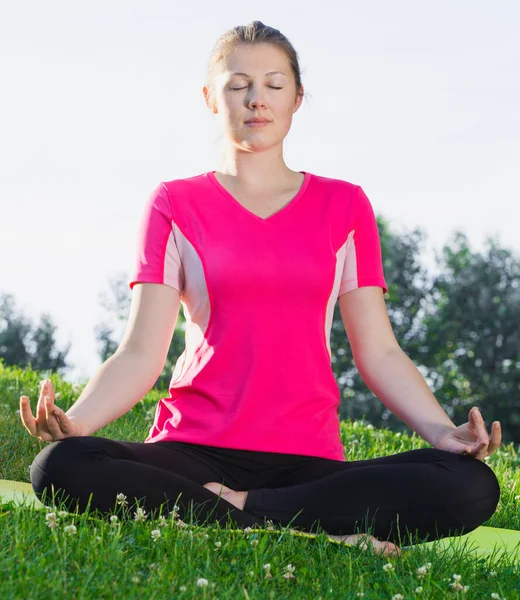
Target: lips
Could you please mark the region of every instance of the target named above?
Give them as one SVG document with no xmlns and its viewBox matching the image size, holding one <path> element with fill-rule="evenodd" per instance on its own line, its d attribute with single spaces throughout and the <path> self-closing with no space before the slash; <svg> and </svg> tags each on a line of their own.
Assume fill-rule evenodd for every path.
<svg viewBox="0 0 520 600">
<path fill-rule="evenodd" d="M 246 121 L 246 123 L 265 123 L 269 122 L 269 120 L 264 118 L 254 118 Z"/>
</svg>

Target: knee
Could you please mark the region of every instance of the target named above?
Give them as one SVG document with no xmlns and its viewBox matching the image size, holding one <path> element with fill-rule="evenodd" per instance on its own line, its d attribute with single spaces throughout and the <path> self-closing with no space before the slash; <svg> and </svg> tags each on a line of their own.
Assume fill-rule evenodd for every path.
<svg viewBox="0 0 520 600">
<path fill-rule="evenodd" d="M 463 496 L 457 509 L 457 517 L 461 524 L 470 529 L 474 529 L 488 520 L 495 512 L 500 499 L 500 486 L 494 471 L 484 462 L 470 456 L 458 455 L 460 459 L 459 470 L 459 486 Z"/>
<path fill-rule="evenodd" d="M 82 437 L 71 437 L 49 443 L 37 454 L 30 466 L 30 478 L 31 484 L 35 493 L 40 500 L 45 489 L 49 491 L 52 484 L 59 486 L 64 484 L 71 467 L 71 462 L 74 458 L 74 456 L 83 447 Z"/>
</svg>

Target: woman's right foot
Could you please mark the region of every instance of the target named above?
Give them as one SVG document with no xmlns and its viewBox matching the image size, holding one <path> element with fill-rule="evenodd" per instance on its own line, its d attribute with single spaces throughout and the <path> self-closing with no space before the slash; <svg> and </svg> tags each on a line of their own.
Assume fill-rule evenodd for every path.
<svg viewBox="0 0 520 600">
<path fill-rule="evenodd" d="M 387 541 L 381 541 L 374 537 L 366 534 L 355 534 L 338 536 L 327 534 L 327 536 L 331 539 L 353 545 L 357 544 L 358 540 L 365 538 L 359 546 L 361 549 L 366 550 L 368 549 L 367 541 L 371 544 L 376 554 L 382 556 L 400 556 L 401 553 L 400 548 L 391 542 Z M 299 531 L 291 529 L 290 531 L 298 532 Z"/>
<path fill-rule="evenodd" d="M 392 542 L 379 540 L 373 536 L 365 534 L 356 534 L 341 536 L 328 535 L 329 537 L 335 540 L 355 545 L 360 538 L 365 538 L 359 546 L 364 550 L 368 549 L 367 541 L 371 544 L 374 549 L 375 553 L 381 556 L 400 556 L 400 548 Z"/>
</svg>

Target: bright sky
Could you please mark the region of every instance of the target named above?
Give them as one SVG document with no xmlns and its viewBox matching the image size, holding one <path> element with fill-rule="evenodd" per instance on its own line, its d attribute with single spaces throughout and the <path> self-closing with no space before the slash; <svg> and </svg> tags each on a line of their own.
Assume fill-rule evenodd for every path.
<svg viewBox="0 0 520 600">
<path fill-rule="evenodd" d="M 300 57 L 303 84 L 311 96 L 294 116 L 292 127 L 284 143 L 284 158 L 289 168 L 347 180 L 363 187 L 377 213 L 389 219 L 395 232 L 421 227 L 428 233 L 425 263 L 433 271 L 433 249 L 439 249 L 458 228 L 466 233 L 475 251 L 483 251 L 486 235 L 493 235 L 520 257 L 519 215 L 520 179 L 520 5 L 512 0 L 497 2 L 478 0 L 424 2 L 397 0 L 299 2 L 267 0 L 256 6 L 240 1 L 92 0 L 88 2 L 2 0 L 0 7 L 0 74 L 2 85 L 0 123 L 0 292 L 14 294 L 17 308 L 36 325 L 42 313 L 50 313 L 56 323 L 59 348 L 71 341 L 69 381 L 93 376 L 100 365 L 94 329 L 104 316 L 98 294 L 108 291 L 109 280 L 119 273 L 132 274 L 139 221 L 146 199 L 159 182 L 191 176 L 219 168 L 220 132 L 202 98 L 207 61 L 217 37 L 231 28 L 257 19 L 280 30 L 293 43 Z"/>
</svg>

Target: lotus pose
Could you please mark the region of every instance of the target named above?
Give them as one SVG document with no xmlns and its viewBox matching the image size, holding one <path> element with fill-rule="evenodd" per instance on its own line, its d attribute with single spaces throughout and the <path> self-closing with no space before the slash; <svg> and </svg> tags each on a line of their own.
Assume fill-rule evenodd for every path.
<svg viewBox="0 0 520 600">
<path fill-rule="evenodd" d="M 472 407 L 466 424 L 456 426 L 442 409 L 416 367 L 400 347 L 389 322 L 384 296 L 388 289 L 383 270 L 380 239 L 372 205 L 360 184 L 287 167 L 282 145 L 304 96 L 297 53 L 285 35 L 257 21 L 228 31 L 217 41 L 210 58 L 203 95 L 210 113 L 217 117 L 225 137 L 219 167 L 190 177 L 164 180 L 152 190 L 143 212 L 130 288 L 133 294 L 127 329 L 117 352 L 105 362 L 66 414 L 56 406 L 52 382 L 43 385 L 34 418 L 27 397 L 21 399 L 21 419 L 31 434 L 48 443 L 31 464 L 31 483 L 42 502 L 53 494 L 75 510 L 96 509 L 108 515 L 121 499 L 152 514 L 164 503 L 185 519 L 192 508 L 203 522 L 231 521 L 240 528 L 262 526 L 269 520 L 302 532 L 316 533 L 318 524 L 329 536 L 351 544 L 363 538 L 380 554 L 399 554 L 400 539 L 409 532 L 426 541 L 469 532 L 484 523 L 495 512 L 501 492 L 494 471 L 482 461 L 501 444 L 500 423 L 494 422 L 490 436 L 477 407 Z M 341 396 L 331 368 L 330 331 L 336 301 L 339 306 L 355 364 L 370 389 L 394 413 L 433 447 L 365 460 L 347 461 L 340 435 L 338 408 Z M 141 443 L 97 437 L 92 434 L 131 409 L 149 391 L 163 369 L 182 303 L 186 318 L 185 347 L 174 368 L 168 395 L 159 401 L 148 436 Z"/>
</svg>

